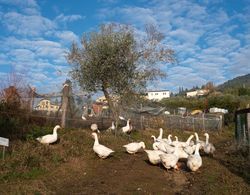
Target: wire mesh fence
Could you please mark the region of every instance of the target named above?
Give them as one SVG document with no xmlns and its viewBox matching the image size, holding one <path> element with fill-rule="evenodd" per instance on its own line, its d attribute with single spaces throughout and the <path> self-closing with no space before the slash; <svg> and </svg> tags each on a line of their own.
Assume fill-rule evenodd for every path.
<svg viewBox="0 0 250 195">
<path fill-rule="evenodd" d="M 91 124 L 96 123 L 100 130 L 104 130 L 111 126 L 112 121 L 114 120 L 110 111 L 107 106 L 100 103 L 94 102 L 85 94 L 79 94 L 73 93 L 70 83 L 65 82 L 62 91 L 49 94 L 38 94 L 32 88 L 26 97 L 15 96 L 15 101 L 21 106 L 25 113 L 19 112 L 15 112 L 15 107 L 6 111 L 0 110 L 0 116 L 4 116 L 6 119 L 16 117 L 14 116 L 19 116 L 26 127 L 30 124 L 36 124 L 42 126 L 53 126 L 59 124 L 63 127 L 72 128 L 90 128 Z M 220 115 L 213 115 L 205 114 L 197 116 L 189 116 L 164 114 L 164 108 L 161 107 L 152 109 L 145 107 L 144 111 L 138 112 L 134 109 L 122 109 L 121 115 L 126 119 L 120 122 L 121 127 L 126 125 L 126 120 L 131 118 L 133 129 L 140 130 L 144 130 L 148 128 L 164 128 L 172 130 L 210 131 L 220 131 L 223 125 L 223 117 Z M 13 98 L 12 89 L 9 97 Z"/>
</svg>

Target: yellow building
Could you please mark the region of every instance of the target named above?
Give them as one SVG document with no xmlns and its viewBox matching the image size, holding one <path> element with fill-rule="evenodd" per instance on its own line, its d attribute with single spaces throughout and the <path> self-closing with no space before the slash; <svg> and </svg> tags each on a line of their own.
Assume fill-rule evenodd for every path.
<svg viewBox="0 0 250 195">
<path fill-rule="evenodd" d="M 40 100 L 40 101 L 35 108 L 35 110 L 45 111 L 54 112 L 58 111 L 59 107 L 60 106 L 52 103 L 51 102 L 51 101 L 47 99 L 44 99 Z"/>
</svg>

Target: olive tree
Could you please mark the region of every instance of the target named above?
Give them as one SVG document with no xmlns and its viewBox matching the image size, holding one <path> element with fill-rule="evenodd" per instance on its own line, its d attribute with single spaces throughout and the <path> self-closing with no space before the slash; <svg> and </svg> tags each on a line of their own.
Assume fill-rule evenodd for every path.
<svg viewBox="0 0 250 195">
<path fill-rule="evenodd" d="M 174 51 L 164 46 L 161 42 L 164 37 L 162 33 L 158 32 L 155 26 L 151 25 L 146 25 L 145 32 L 141 33 L 145 36 L 139 36 L 131 26 L 114 24 L 104 24 L 106 25 L 101 25 L 97 31 L 86 33 L 82 36 L 80 45 L 73 43 L 69 52 L 67 55 L 68 62 L 72 65 L 71 77 L 78 82 L 82 89 L 88 92 L 93 92 L 102 91 L 115 118 L 117 118 L 119 113 L 115 105 L 116 105 L 117 97 L 119 97 L 119 101 L 132 97 L 145 92 L 147 83 L 160 77 L 164 77 L 165 75 L 158 66 L 160 62 L 174 62 Z"/>
</svg>

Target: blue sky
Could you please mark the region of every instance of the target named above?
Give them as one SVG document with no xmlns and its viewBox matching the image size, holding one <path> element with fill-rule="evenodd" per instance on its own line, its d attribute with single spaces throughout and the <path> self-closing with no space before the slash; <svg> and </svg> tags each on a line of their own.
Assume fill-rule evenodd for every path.
<svg viewBox="0 0 250 195">
<path fill-rule="evenodd" d="M 160 80 L 149 86 L 150 89 L 167 89 L 177 92 L 179 87 L 190 88 L 197 85 L 199 86 L 209 81 L 213 81 L 216 85 L 240 75 L 250 73 L 250 64 L 248 58 L 250 54 L 250 0 L 177 0 L 123 0 L 59 0 L 0 0 L 0 77 L 3 82 L 10 71 L 23 75 L 27 83 L 37 88 L 40 93 L 58 91 L 69 74 L 70 67 L 65 58 L 65 54 L 68 50 L 72 41 L 78 41 L 83 32 L 87 32 L 97 29 L 98 25 L 107 22 L 115 22 L 133 25 L 141 33 L 144 25 L 150 23 L 157 25 L 166 36 L 164 43 L 176 51 L 179 64 L 172 65 L 168 64 L 161 66 L 168 76 L 165 80 Z"/>
</svg>

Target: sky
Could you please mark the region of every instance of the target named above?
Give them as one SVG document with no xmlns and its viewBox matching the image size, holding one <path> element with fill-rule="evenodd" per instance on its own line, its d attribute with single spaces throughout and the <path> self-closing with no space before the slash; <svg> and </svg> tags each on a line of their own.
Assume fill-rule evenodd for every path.
<svg viewBox="0 0 250 195">
<path fill-rule="evenodd" d="M 20 74 L 29 85 L 36 87 L 38 92 L 43 93 L 55 92 L 61 90 L 63 82 L 70 77 L 68 73 L 71 68 L 65 57 L 73 41 L 78 42 L 84 32 L 88 32 L 98 29 L 99 24 L 113 22 L 131 25 L 140 32 L 146 24 L 155 24 L 165 36 L 164 43 L 175 51 L 178 64 L 164 64 L 163 69 L 166 73 L 167 77 L 148 86 L 148 90 L 167 90 L 178 92 L 179 87 L 188 88 L 195 86 L 200 86 L 208 82 L 212 82 L 216 85 L 240 75 L 250 73 L 250 64 L 248 58 L 250 54 L 250 0 L 142 0 L 36 0 L 0 0 L 0 78 L 4 82 L 10 73 Z"/>
</svg>

